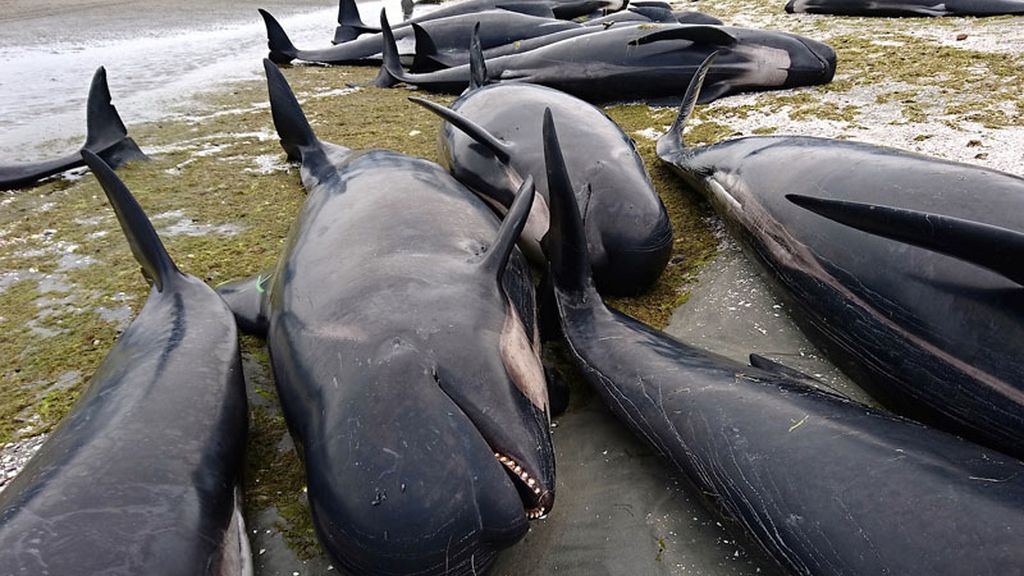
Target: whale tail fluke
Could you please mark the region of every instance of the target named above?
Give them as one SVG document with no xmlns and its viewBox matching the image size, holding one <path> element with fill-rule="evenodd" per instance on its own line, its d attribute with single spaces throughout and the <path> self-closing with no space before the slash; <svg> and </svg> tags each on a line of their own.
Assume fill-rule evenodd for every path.
<svg viewBox="0 0 1024 576">
<path fill-rule="evenodd" d="M 83 148 L 100 156 L 104 162 L 116 169 L 129 161 L 149 159 L 129 136 L 121 118 L 113 105 L 107 81 L 105 68 L 99 67 L 95 73 L 91 84 L 87 106 L 87 136 Z"/>
<path fill-rule="evenodd" d="M 385 10 L 381 9 L 382 44 L 382 64 L 381 69 L 373 84 L 378 87 L 385 88 L 393 86 L 406 81 L 407 77 L 402 68 L 396 42 L 386 16 Z"/>
<path fill-rule="evenodd" d="M 585 230 L 576 200 L 576 196 L 570 181 L 550 109 L 545 109 L 543 124 L 543 142 L 548 184 L 550 220 L 549 228 L 541 243 L 549 263 L 549 274 L 555 290 L 563 295 L 581 298 L 595 292 L 590 265 Z M 596 303 L 601 300 L 594 295 Z"/>
<path fill-rule="evenodd" d="M 273 120 L 280 139 L 281 144 L 288 156 L 289 160 L 298 161 L 303 159 L 303 151 L 319 147 L 319 142 L 287 81 L 276 65 L 266 58 L 264 63 Z"/>
<path fill-rule="evenodd" d="M 864 203 L 812 197 L 787 193 L 786 198 L 795 204 L 831 220 L 862 231 L 950 256 L 990 270 L 1024 287 L 1024 233 L 1014 230 L 954 217 L 900 208 Z"/>
<path fill-rule="evenodd" d="M 697 102 L 706 76 L 718 53 L 714 52 L 707 57 L 698 68 L 690 81 L 683 98 L 676 118 L 666 134 L 659 138 L 656 147 L 657 156 L 664 160 L 669 160 L 674 154 L 685 150 L 685 144 L 683 136 L 686 121 L 692 113 Z"/>
<path fill-rule="evenodd" d="M 83 149 L 81 153 L 84 160 L 100 183 L 116 213 L 119 222 L 127 238 L 133 254 L 142 267 L 144 275 L 154 284 L 158 291 L 162 292 L 167 285 L 181 274 L 167 252 L 148 218 L 126 186 L 103 159 L 88 149 Z"/>
<path fill-rule="evenodd" d="M 298 50 L 293 44 L 281 25 L 271 14 L 262 9 L 258 9 L 264 21 L 267 31 L 269 52 L 269 59 L 275 63 L 280 64 L 286 64 L 297 58 Z"/>
<path fill-rule="evenodd" d="M 340 44 L 352 40 L 365 33 L 378 33 L 382 30 L 367 25 L 362 21 L 355 0 L 339 0 L 338 24 L 333 41 L 334 44 Z"/>
</svg>

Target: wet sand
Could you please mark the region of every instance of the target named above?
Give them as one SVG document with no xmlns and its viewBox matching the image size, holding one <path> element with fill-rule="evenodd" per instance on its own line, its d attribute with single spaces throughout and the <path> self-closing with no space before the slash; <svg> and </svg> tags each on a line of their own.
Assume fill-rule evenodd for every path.
<svg viewBox="0 0 1024 576">
<path fill-rule="evenodd" d="M 0 119 L 0 162 L 25 162 L 38 160 L 42 156 L 68 153 L 79 147 L 85 132 L 84 110 L 90 79 L 98 66 L 106 66 L 112 98 L 127 126 L 187 112 L 198 103 L 203 93 L 222 88 L 226 82 L 259 78 L 261 58 L 266 55 L 266 32 L 256 8 L 263 7 L 279 18 L 299 45 L 328 45 L 336 26 L 337 4 L 322 0 L 271 0 L 256 2 L 245 0 L 181 0 L 170 2 L 151 0 L 20 0 L 0 3 Z M 364 12 L 375 12 L 381 1 L 362 3 Z"/>
</svg>

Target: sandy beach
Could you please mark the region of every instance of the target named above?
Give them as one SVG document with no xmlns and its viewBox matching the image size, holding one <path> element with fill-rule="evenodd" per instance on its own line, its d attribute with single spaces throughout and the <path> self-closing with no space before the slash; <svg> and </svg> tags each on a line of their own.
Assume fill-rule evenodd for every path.
<svg viewBox="0 0 1024 576">
<path fill-rule="evenodd" d="M 314 44 L 332 38 L 338 6 L 321 0 L 251 2 L 238 0 L 159 2 L 151 0 L 82 0 L 70 1 L 0 1 L 0 158 L 4 161 L 31 161 L 41 153 L 66 153 L 79 147 L 84 131 L 84 105 L 91 76 L 96 68 L 105 65 L 114 102 L 129 125 L 192 112 L 198 102 L 198 95 L 220 88 L 225 82 L 257 78 L 266 48 L 265 30 L 255 8 L 262 7 L 279 16 L 298 42 Z M 379 10 L 380 2 L 364 3 L 369 11 Z"/>
</svg>

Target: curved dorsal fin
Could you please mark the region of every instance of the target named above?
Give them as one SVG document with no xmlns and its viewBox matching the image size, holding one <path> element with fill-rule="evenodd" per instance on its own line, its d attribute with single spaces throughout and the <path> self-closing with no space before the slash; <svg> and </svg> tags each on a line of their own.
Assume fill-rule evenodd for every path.
<svg viewBox="0 0 1024 576">
<path fill-rule="evenodd" d="M 395 38 L 386 15 L 386 10 L 382 9 L 380 13 L 382 37 L 382 64 L 378 75 L 373 82 L 374 86 L 384 88 L 391 87 L 408 79 L 402 67 Z"/>
<path fill-rule="evenodd" d="M 415 44 L 415 48 L 414 57 L 410 68 L 412 72 L 417 73 L 429 72 L 442 68 L 437 61 L 438 50 L 432 38 L 426 30 L 417 23 L 412 23 L 411 26 L 414 32 Z"/>
<path fill-rule="evenodd" d="M 319 142 L 287 81 L 276 65 L 267 59 L 263 60 L 267 80 L 269 97 L 273 121 L 282 145 L 290 160 L 301 160 L 303 156 L 303 151 L 319 147 Z"/>
<path fill-rule="evenodd" d="M 461 115 L 457 112 L 434 102 L 418 97 L 409 97 L 409 100 L 429 110 L 465 133 L 474 140 L 488 148 L 502 163 L 508 163 L 514 147 L 491 134 L 486 129 Z"/>
<path fill-rule="evenodd" d="M 361 19 L 355 0 L 339 0 L 338 23 L 335 33 L 333 44 L 340 44 L 354 39 L 364 33 L 375 33 L 380 32 L 380 29 L 368 26 Z"/>
<path fill-rule="evenodd" d="M 114 169 L 130 161 L 137 160 L 148 160 L 148 158 L 128 135 L 126 128 L 119 114 L 113 105 L 104 67 L 99 67 L 94 74 L 91 84 L 87 104 L 87 136 L 83 147 L 97 154 Z"/>
<path fill-rule="evenodd" d="M 586 237 L 583 222 L 561 150 L 551 111 L 545 108 L 543 124 L 543 141 L 548 187 L 550 218 L 549 228 L 542 241 L 542 246 L 549 262 L 549 270 L 555 288 L 563 293 L 581 294 L 593 289 L 592 276 Z"/>
<path fill-rule="evenodd" d="M 87 138 L 83 147 L 97 151 L 107 147 L 127 137 L 127 131 L 118 113 L 111 103 L 112 100 L 107 82 L 105 68 L 101 66 L 95 72 L 90 87 L 87 103 Z"/>
<path fill-rule="evenodd" d="M 686 121 L 693 111 L 701 91 L 706 76 L 718 53 L 717 51 L 710 54 L 701 64 L 690 81 L 683 98 L 676 118 L 666 134 L 659 139 L 656 146 L 656 151 L 659 157 L 663 159 L 672 154 L 685 148 L 683 133 Z"/>
<path fill-rule="evenodd" d="M 531 208 L 535 193 L 535 188 L 532 176 L 527 176 L 518 190 L 510 208 L 504 217 L 494 242 L 480 264 L 481 270 L 500 281 L 511 254 L 519 238 L 526 223 Z"/>
<path fill-rule="evenodd" d="M 289 63 L 297 57 L 298 51 L 278 21 L 268 12 L 262 9 L 257 9 L 264 21 L 268 37 L 269 59 L 278 64 L 285 64 Z"/>
<path fill-rule="evenodd" d="M 997 273 L 1024 287 L 1024 233 L 1000 227 L 955 217 L 867 203 L 825 199 L 789 193 L 786 198 L 795 204 L 829 219 L 865 232 L 923 248 L 966 261 Z"/>
<path fill-rule="evenodd" d="M 143 269 L 145 275 L 156 287 L 161 292 L 173 278 L 181 275 L 167 252 L 148 218 L 128 189 L 109 166 L 98 156 L 84 148 L 81 153 L 84 160 L 102 186 L 113 208 L 133 254 Z"/>
</svg>

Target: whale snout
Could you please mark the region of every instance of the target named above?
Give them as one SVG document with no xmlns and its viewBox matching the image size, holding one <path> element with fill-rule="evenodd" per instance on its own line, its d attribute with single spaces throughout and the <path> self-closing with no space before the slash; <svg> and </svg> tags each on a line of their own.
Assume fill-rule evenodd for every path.
<svg viewBox="0 0 1024 576">
<path fill-rule="evenodd" d="M 634 296 L 647 290 L 657 281 L 670 259 L 673 245 L 673 233 L 670 221 L 664 208 L 659 205 L 657 210 L 631 221 L 622 215 L 619 225 L 605 228 L 600 236 L 599 245 L 590 245 L 595 284 L 601 293 L 611 296 Z"/>
<path fill-rule="evenodd" d="M 796 37 L 806 50 L 801 50 L 799 54 L 791 54 L 791 63 L 787 79 L 787 86 L 798 86 L 828 83 L 834 78 L 837 61 L 836 53 L 833 48 L 826 44 L 804 37 Z"/>
</svg>

